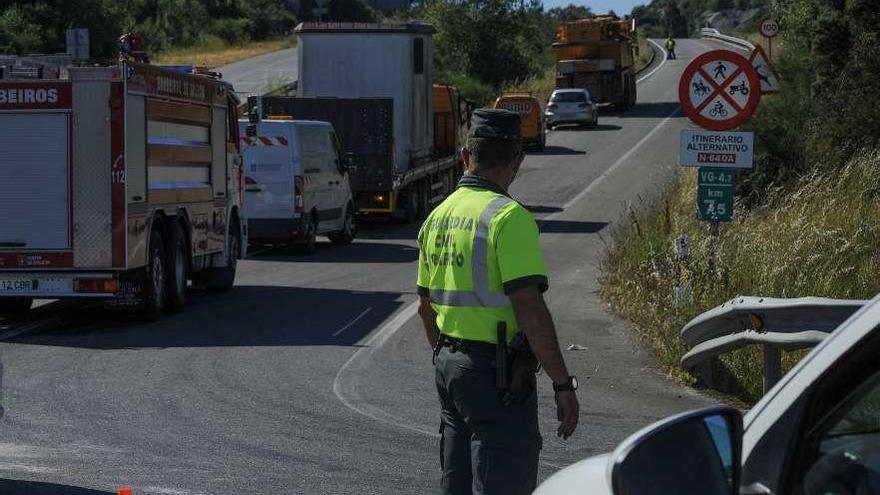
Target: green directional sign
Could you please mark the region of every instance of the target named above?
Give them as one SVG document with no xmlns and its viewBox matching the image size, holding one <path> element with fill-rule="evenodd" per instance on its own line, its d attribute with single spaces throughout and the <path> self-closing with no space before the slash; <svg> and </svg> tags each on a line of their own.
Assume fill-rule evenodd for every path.
<svg viewBox="0 0 880 495">
<path fill-rule="evenodd" d="M 736 169 L 729 168 L 701 167 L 698 171 L 698 192 L 697 196 L 698 208 L 698 216 L 700 220 L 714 222 L 731 222 L 733 212 Z"/>
</svg>

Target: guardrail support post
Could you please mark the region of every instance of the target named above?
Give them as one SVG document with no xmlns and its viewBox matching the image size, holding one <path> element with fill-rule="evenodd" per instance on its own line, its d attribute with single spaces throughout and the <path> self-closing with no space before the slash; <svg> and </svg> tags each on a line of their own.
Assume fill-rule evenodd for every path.
<svg viewBox="0 0 880 495">
<path fill-rule="evenodd" d="M 763 393 L 765 394 L 778 382 L 781 377 L 781 352 L 780 348 L 774 345 L 763 345 Z"/>
</svg>

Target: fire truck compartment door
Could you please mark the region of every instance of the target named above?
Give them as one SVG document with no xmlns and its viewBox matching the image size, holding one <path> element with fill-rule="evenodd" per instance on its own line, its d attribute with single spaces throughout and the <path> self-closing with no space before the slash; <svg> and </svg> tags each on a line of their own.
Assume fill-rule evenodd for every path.
<svg viewBox="0 0 880 495">
<path fill-rule="evenodd" d="M 0 249 L 31 250 L 65 249 L 70 248 L 69 123 L 67 114 L 55 113 L 14 113 L 0 115 L 0 205 Z"/>
</svg>

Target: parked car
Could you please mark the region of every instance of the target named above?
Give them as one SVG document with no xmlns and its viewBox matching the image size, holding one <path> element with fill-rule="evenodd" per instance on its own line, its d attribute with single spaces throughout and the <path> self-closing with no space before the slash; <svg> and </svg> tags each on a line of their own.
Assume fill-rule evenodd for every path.
<svg viewBox="0 0 880 495">
<path fill-rule="evenodd" d="M 772 389 L 743 417 L 739 410 L 725 406 L 717 406 L 679 415 L 660 421 L 629 437 L 612 453 L 581 461 L 558 472 L 539 486 L 535 495 L 589 494 L 593 495 L 694 494 L 791 494 L 802 495 L 880 493 L 880 321 L 880 299 L 879 295 L 864 306 L 829 335 Z"/>
<path fill-rule="evenodd" d="M 298 243 L 309 253 L 316 250 L 316 236 L 326 234 L 333 243 L 348 244 L 355 238 L 357 230 L 354 205 L 348 177 L 352 158 L 343 154 L 332 125 L 326 122 L 289 120 L 263 120 L 253 124 L 243 119 L 240 123 L 242 139 L 241 150 L 245 172 L 245 209 L 248 213 L 248 227 L 251 243 L 267 244 Z"/>
<path fill-rule="evenodd" d="M 548 128 L 552 129 L 559 125 L 572 124 L 594 127 L 598 124 L 598 106 L 587 89 L 557 89 L 552 93 L 545 111 L 545 116 Z"/>
<path fill-rule="evenodd" d="M 544 149 L 546 142 L 546 127 L 544 119 L 544 115 L 541 110 L 541 105 L 538 99 L 530 94 L 504 94 L 497 98 L 493 107 L 509 110 L 520 114 L 522 120 L 521 127 L 522 140 L 524 145 L 534 145 L 539 151 Z"/>
</svg>

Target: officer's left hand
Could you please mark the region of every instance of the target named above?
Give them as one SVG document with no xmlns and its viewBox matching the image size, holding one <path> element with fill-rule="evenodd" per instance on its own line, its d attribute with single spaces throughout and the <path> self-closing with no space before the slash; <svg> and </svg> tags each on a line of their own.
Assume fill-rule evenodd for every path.
<svg viewBox="0 0 880 495">
<path fill-rule="evenodd" d="M 575 392 L 570 390 L 555 392 L 555 399 L 557 406 L 557 417 L 560 422 L 557 432 L 557 436 L 567 440 L 571 436 L 577 427 L 579 415 L 579 404 Z"/>
</svg>

